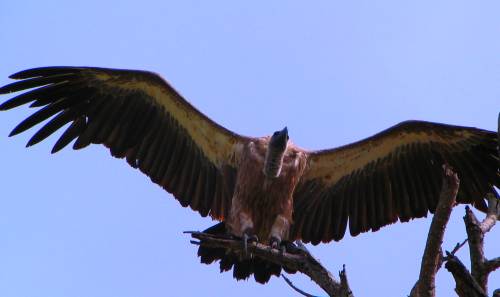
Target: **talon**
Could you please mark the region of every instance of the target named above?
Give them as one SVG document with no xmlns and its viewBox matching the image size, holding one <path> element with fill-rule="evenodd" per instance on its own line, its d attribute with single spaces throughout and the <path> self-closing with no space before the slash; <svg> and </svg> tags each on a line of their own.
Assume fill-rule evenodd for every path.
<svg viewBox="0 0 500 297">
<path fill-rule="evenodd" d="M 245 256 L 248 256 L 248 243 L 254 242 L 258 242 L 258 238 L 255 234 L 251 234 L 251 230 L 246 230 L 243 234 L 243 247 Z"/>
<path fill-rule="evenodd" d="M 272 236 L 270 240 L 270 244 L 271 248 L 276 249 L 278 249 L 280 245 L 281 241 L 279 238 Z"/>
<path fill-rule="evenodd" d="M 248 245 L 248 241 L 249 237 L 245 232 L 243 235 L 243 247 L 245 256 L 249 255 L 248 254 L 247 250 Z"/>
<path fill-rule="evenodd" d="M 301 251 L 293 242 L 287 241 L 283 241 L 282 244 L 284 247 L 285 252 L 295 254 L 299 253 Z"/>
</svg>

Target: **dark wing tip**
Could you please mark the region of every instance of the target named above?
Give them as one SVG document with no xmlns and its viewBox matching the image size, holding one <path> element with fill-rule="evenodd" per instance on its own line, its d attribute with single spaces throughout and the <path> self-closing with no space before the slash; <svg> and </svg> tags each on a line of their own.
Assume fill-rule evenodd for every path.
<svg viewBox="0 0 500 297">
<path fill-rule="evenodd" d="M 1 87 L 0 88 L 0 95 L 11 93 L 10 88 L 12 84 L 9 84 L 5 85 Z M 4 104 L 6 103 L 2 104 L 2 107 Z"/>
<path fill-rule="evenodd" d="M 17 132 L 15 129 L 13 130 L 9 133 L 8 137 L 12 137 L 20 133 L 21 132 Z"/>
<path fill-rule="evenodd" d="M 74 73 L 79 71 L 83 67 L 63 66 L 49 66 L 47 67 L 40 67 L 23 70 L 15 73 L 9 76 L 10 79 L 23 79 L 42 76 L 49 76 L 57 74 L 61 74 Z"/>
<path fill-rule="evenodd" d="M 7 100 L 6 102 L 5 102 L 1 104 L 0 105 L 0 111 L 5 111 L 10 109 L 8 102 Z M 1 95 L 1 91 L 0 93 Z"/>
</svg>

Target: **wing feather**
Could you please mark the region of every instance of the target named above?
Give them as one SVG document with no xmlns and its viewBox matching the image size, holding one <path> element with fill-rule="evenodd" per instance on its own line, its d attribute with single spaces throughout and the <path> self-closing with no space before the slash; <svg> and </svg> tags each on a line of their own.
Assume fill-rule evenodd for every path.
<svg viewBox="0 0 500 297">
<path fill-rule="evenodd" d="M 57 152 L 76 139 L 73 148 L 80 149 L 92 143 L 103 144 L 110 149 L 112 156 L 125 159 L 133 168 L 138 168 L 155 182 L 174 195 L 183 206 L 189 206 L 198 211 L 204 216 L 209 215 L 222 220 L 229 210 L 233 188 L 235 169 L 235 145 L 248 142 L 250 138 L 238 135 L 217 124 L 195 109 L 165 81 L 159 76 L 151 72 L 85 67 L 43 67 L 30 69 L 13 74 L 11 78 L 20 80 L 0 88 L 0 94 L 25 91 L 0 105 L 0 110 L 8 110 L 31 102 L 31 107 L 42 107 L 14 128 L 10 135 L 16 135 L 48 120 L 28 142 L 28 146 L 38 143 L 69 123 L 68 127 L 55 143 L 52 152 Z"/>
<path fill-rule="evenodd" d="M 340 240 L 344 235 L 348 220 L 350 233 L 354 236 L 370 230 L 375 231 L 398 220 L 405 222 L 415 218 L 423 217 L 435 210 L 442 183 L 442 166 L 445 162 L 454 168 L 461 179 L 461 184 L 457 199 L 461 203 L 471 203 L 481 210 L 485 211 L 484 197 L 489 192 L 495 193 L 494 186 L 500 187 L 500 179 L 497 134 L 489 131 L 473 128 L 418 121 L 408 121 L 397 125 L 364 140 L 331 150 L 308 152 L 308 165 L 294 195 L 294 224 L 291 231 L 291 239 L 299 239 L 315 244 L 332 240 Z M 315 185 L 316 189 L 312 192 L 311 185 Z"/>
</svg>

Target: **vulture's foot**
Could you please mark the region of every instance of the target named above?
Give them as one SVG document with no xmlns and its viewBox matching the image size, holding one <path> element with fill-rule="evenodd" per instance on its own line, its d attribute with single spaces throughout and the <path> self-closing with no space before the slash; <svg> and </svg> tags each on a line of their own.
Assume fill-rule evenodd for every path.
<svg viewBox="0 0 500 297">
<path fill-rule="evenodd" d="M 278 249 L 281 243 L 281 239 L 277 237 L 273 236 L 271 236 L 269 244 L 271 248 L 276 249 Z"/>
<path fill-rule="evenodd" d="M 273 236 L 271 236 L 270 240 L 270 244 L 271 248 L 280 250 L 280 251 L 282 254 L 286 252 L 286 242 L 281 240 L 281 238 Z"/>
<path fill-rule="evenodd" d="M 294 243 L 287 240 L 286 241 L 282 241 L 281 245 L 284 246 L 286 252 L 289 253 L 294 254 L 298 254 L 304 251 L 296 245 Z"/>
<path fill-rule="evenodd" d="M 248 243 L 254 242 L 258 242 L 258 237 L 254 234 L 252 229 L 248 229 L 243 232 L 243 237 L 242 239 L 243 243 L 243 247 L 245 256 L 248 256 Z"/>
<path fill-rule="evenodd" d="M 283 254 L 287 252 L 292 253 L 297 253 L 297 249 L 298 249 L 293 243 L 287 240 L 283 240 L 283 241 L 278 238 L 273 236 L 270 240 L 270 247 L 274 249 L 278 249 L 279 250 L 281 254 Z"/>
<path fill-rule="evenodd" d="M 296 245 L 292 244 L 294 243 L 287 240 L 285 240 L 281 242 L 281 248 L 283 252 L 291 253 L 292 254 L 296 254 L 298 253 L 298 249 Z"/>
</svg>

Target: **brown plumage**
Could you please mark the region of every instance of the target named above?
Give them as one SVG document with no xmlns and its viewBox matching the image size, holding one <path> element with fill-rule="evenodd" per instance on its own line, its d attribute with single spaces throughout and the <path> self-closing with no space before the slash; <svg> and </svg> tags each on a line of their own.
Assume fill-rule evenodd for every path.
<svg viewBox="0 0 500 297">
<path fill-rule="evenodd" d="M 302 150 L 294 145 L 289 143 L 283 159 L 283 164 L 279 176 L 275 178 L 269 178 L 264 174 L 262 166 L 269 142 L 269 136 L 255 140 L 248 145 L 237 149 L 239 158 L 237 161 L 238 171 L 228 223 L 229 230 L 233 235 L 242 236 L 247 227 L 251 227 L 253 233 L 263 242 L 267 242 L 271 239 L 273 224 L 278 220 L 284 219 L 285 226 L 281 226 L 276 230 L 278 239 L 288 238 L 289 225 L 292 221 L 293 205 L 293 192 L 306 165 L 306 156 Z M 241 216 L 247 216 L 252 226 L 245 226 L 246 220 Z"/>
<path fill-rule="evenodd" d="M 229 233 L 237 236 L 256 235 L 261 242 L 277 244 L 282 240 L 292 241 L 298 239 L 315 244 L 342 239 L 348 226 L 352 236 L 397 222 L 425 216 L 436 208 L 441 184 L 441 165 L 446 162 L 458 172 L 461 182 L 457 202 L 473 204 L 479 210 L 485 210 L 484 195 L 500 185 L 499 163 L 496 133 L 479 129 L 417 121 L 404 122 L 359 142 L 330 150 L 310 151 L 297 147 L 289 141 L 286 129 L 265 137 L 246 137 L 231 132 L 200 113 L 159 76 L 150 72 L 83 67 L 45 67 L 22 71 L 10 77 L 19 81 L 0 88 L 0 94 L 29 90 L 3 103 L 0 110 L 6 110 L 29 103 L 38 110 L 14 128 L 10 135 L 16 135 L 42 122 L 47 121 L 29 141 L 28 146 L 36 144 L 70 122 L 68 127 L 56 142 L 52 151 L 56 153 L 74 140 L 73 149 L 81 149 L 92 143 L 104 144 L 114 157 L 123 158 L 133 167 L 137 168 L 170 193 L 184 206 L 223 222 L 206 231 L 214 233 Z M 254 274 L 257 281 L 266 282 L 271 275 L 279 275 L 280 266 L 253 259 L 242 259 L 223 250 L 200 248 L 199 254 L 204 264 L 220 260 L 221 271 L 233 270 L 233 275 L 240 280 Z"/>
</svg>

